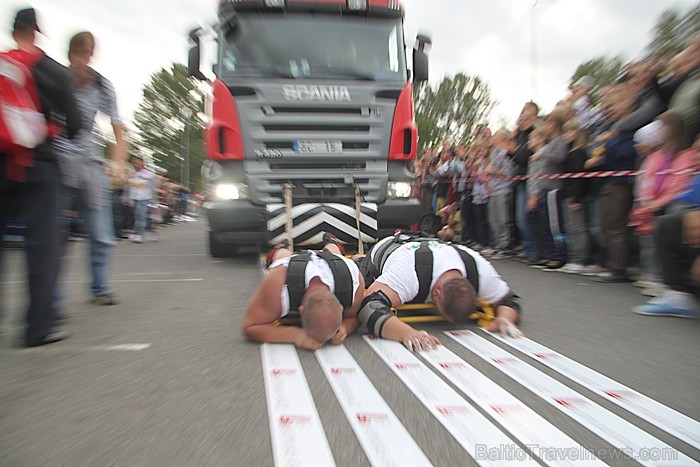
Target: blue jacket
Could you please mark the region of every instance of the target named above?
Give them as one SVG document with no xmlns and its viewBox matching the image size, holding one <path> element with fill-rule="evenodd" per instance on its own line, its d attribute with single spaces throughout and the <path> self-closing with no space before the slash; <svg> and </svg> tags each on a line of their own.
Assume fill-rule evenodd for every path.
<svg viewBox="0 0 700 467">
<path fill-rule="evenodd" d="M 604 162 L 598 168 L 602 171 L 634 170 L 636 166 L 637 154 L 634 147 L 633 132 L 623 133 L 608 140 L 605 144 L 606 153 Z M 635 177 L 613 177 L 603 179 L 605 183 L 633 183 Z"/>
</svg>

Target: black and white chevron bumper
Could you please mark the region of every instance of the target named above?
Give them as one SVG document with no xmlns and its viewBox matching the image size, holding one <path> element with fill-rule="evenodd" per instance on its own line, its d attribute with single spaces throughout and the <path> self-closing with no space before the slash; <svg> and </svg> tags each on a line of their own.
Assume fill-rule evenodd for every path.
<svg viewBox="0 0 700 467">
<path fill-rule="evenodd" d="M 358 233 L 356 217 L 356 210 L 354 206 L 334 203 L 308 203 L 294 206 L 292 210 L 293 226 L 292 232 L 294 245 L 311 245 L 321 243 L 323 232 L 329 232 L 345 243 L 358 244 Z M 277 244 L 287 238 L 285 230 L 287 223 L 287 214 L 284 204 L 272 204 L 267 206 L 267 228 L 271 244 Z M 378 234 L 377 213 L 377 205 L 373 203 L 362 203 L 360 221 L 361 239 L 363 243 L 376 243 Z"/>
</svg>

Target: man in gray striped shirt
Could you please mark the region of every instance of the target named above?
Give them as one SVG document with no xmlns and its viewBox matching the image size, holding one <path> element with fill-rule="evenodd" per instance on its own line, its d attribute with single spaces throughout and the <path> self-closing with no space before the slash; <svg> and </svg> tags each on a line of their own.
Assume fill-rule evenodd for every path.
<svg viewBox="0 0 700 467">
<path fill-rule="evenodd" d="M 108 283 L 110 250 L 114 243 L 114 236 L 111 203 L 111 178 L 122 177 L 128 151 L 123 134 L 123 125 L 117 110 L 115 92 L 112 83 L 95 71 L 90 65 L 95 46 L 94 36 L 89 32 L 80 32 L 71 39 L 69 47 L 69 61 L 75 84 L 75 95 L 83 115 L 83 125 L 77 137 L 70 141 L 63 139 L 56 142 L 62 177 L 62 205 L 64 210 L 70 210 L 76 207 L 85 223 L 90 242 L 90 263 L 92 275 L 91 291 L 93 304 L 114 305 L 119 302 Z M 101 147 L 97 145 L 93 132 L 98 111 L 110 119 L 116 142 L 112 145 L 109 164 L 103 157 Z"/>
</svg>

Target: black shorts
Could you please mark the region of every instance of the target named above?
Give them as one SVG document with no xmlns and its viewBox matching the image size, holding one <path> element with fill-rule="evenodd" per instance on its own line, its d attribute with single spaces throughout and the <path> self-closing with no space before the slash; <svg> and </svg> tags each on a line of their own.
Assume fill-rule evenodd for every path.
<svg viewBox="0 0 700 467">
<path fill-rule="evenodd" d="M 360 274 L 364 277 L 365 283 L 365 288 L 367 288 L 373 283 L 376 278 L 373 273 L 373 265 L 372 265 L 369 252 L 368 254 L 362 257 L 356 258 L 353 260 L 358 267 Z"/>
</svg>

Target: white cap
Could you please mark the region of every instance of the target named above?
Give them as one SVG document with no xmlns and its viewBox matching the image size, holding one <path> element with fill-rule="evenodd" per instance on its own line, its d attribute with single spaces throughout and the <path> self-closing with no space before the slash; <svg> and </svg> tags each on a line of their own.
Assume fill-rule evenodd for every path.
<svg viewBox="0 0 700 467">
<path fill-rule="evenodd" d="M 636 131 L 633 138 L 635 144 L 644 144 L 653 147 L 660 147 L 663 143 L 663 138 L 661 129 L 663 124 L 659 119 L 652 122 Z"/>
</svg>

